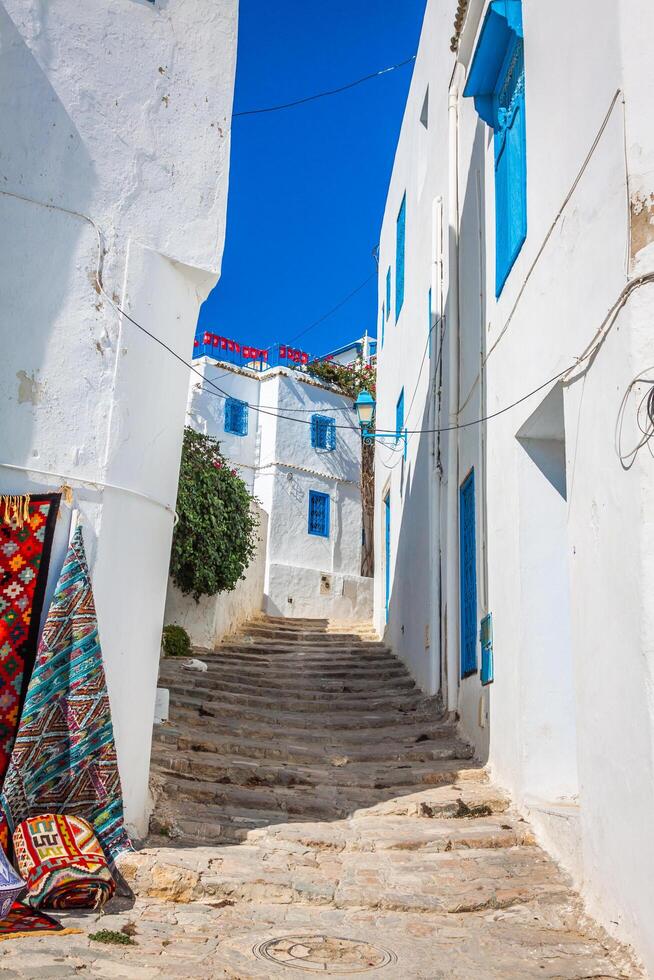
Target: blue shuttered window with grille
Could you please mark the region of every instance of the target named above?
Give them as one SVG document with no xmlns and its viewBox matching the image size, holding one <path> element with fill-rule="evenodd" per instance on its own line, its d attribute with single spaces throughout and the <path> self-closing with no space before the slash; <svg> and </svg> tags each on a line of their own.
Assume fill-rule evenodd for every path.
<svg viewBox="0 0 654 980">
<path fill-rule="evenodd" d="M 391 307 L 391 269 L 389 265 L 386 277 L 386 319 L 388 319 L 390 315 Z"/>
<path fill-rule="evenodd" d="M 525 111 L 525 75 L 522 9 L 521 0 L 491 0 L 486 15 L 463 94 L 474 98 L 477 113 L 494 130 L 495 208 L 496 234 L 496 297 L 500 294 L 527 235 L 527 183 Z"/>
<path fill-rule="evenodd" d="M 459 554 L 460 588 L 460 670 L 462 679 L 477 671 L 477 601 L 476 554 L 475 488 L 473 468 L 461 485 L 459 496 L 459 515 L 460 531 Z"/>
<path fill-rule="evenodd" d="M 225 406 L 224 426 L 225 432 L 239 436 L 246 436 L 248 432 L 248 406 L 246 402 L 231 397 L 226 399 Z"/>
<path fill-rule="evenodd" d="M 313 414 L 311 420 L 311 444 L 313 448 L 323 450 L 331 451 L 335 449 L 336 443 L 336 428 L 335 419 L 317 414 Z"/>
<path fill-rule="evenodd" d="M 405 245 L 406 223 L 406 193 L 403 198 L 397 218 L 396 229 L 396 278 L 395 301 L 395 314 L 396 322 L 399 317 L 403 304 L 404 298 L 405 274 Z"/>
<path fill-rule="evenodd" d="M 308 524 L 308 533 L 316 536 L 329 537 L 330 527 L 330 499 L 327 494 L 317 491 L 310 490 L 309 495 Z"/>
</svg>

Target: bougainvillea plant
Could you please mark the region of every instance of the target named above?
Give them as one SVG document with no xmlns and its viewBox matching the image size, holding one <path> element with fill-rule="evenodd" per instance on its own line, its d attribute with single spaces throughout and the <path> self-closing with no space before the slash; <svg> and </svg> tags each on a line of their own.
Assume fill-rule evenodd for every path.
<svg viewBox="0 0 654 980">
<path fill-rule="evenodd" d="M 256 549 L 258 520 L 252 509 L 253 500 L 243 481 L 221 453 L 217 440 L 186 427 L 184 437 L 176 508 L 179 519 L 173 534 L 170 571 L 173 581 L 184 594 L 192 594 L 197 602 L 202 595 L 210 596 L 226 591 L 231 591 L 242 577 Z"/>
<path fill-rule="evenodd" d="M 376 375 L 375 368 L 370 364 L 364 363 L 363 358 L 359 357 L 352 364 L 346 365 L 327 360 L 317 360 L 309 364 L 307 368 L 308 373 L 314 377 L 336 387 L 344 394 L 355 399 L 362 390 L 367 390 L 376 400 Z"/>
</svg>

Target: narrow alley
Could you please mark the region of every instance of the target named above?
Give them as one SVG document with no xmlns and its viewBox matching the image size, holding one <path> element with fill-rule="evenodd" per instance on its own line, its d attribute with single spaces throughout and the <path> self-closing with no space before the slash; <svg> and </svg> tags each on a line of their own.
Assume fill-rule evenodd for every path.
<svg viewBox="0 0 654 980">
<path fill-rule="evenodd" d="M 207 672 L 191 672 L 169 657 L 162 662 L 162 678 L 171 690 L 171 722 L 158 728 L 153 751 L 153 779 L 158 797 L 153 836 L 144 850 L 123 857 L 121 868 L 138 897 L 133 908 L 98 916 L 98 928 L 125 931 L 136 945 L 98 948 L 81 936 L 56 958 L 62 971 L 47 976 L 112 976 L 140 979 L 187 977 L 271 978 L 297 970 L 334 976 L 365 972 L 372 977 L 453 978 L 640 978 L 625 952 L 583 916 L 579 900 L 556 865 L 535 844 L 529 828 L 475 762 L 471 748 L 457 738 L 455 724 L 416 689 L 404 667 L 366 626 L 331 627 L 324 622 L 262 620 L 249 625 L 210 655 L 202 654 Z M 43 962 L 52 939 L 37 946 L 15 944 L 2 964 L 19 975 Z"/>
</svg>

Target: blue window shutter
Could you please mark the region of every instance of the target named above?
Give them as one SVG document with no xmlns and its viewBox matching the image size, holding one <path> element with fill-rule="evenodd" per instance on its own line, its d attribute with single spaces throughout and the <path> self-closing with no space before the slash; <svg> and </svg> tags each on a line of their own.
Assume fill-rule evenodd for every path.
<svg viewBox="0 0 654 980">
<path fill-rule="evenodd" d="M 390 315 L 391 305 L 391 270 L 390 265 L 387 271 L 386 282 L 386 319 L 388 319 Z"/>
<path fill-rule="evenodd" d="M 476 570 L 476 532 L 474 470 L 472 470 L 460 487 L 459 496 L 459 513 L 460 535 L 459 547 L 460 599 L 460 670 L 462 678 L 475 673 L 477 669 L 477 593 Z"/>
<path fill-rule="evenodd" d="M 335 449 L 336 441 L 336 430 L 335 419 L 325 416 L 314 414 L 311 419 L 311 444 L 313 448 L 331 451 Z"/>
<path fill-rule="evenodd" d="M 398 214 L 396 228 L 396 281 L 395 304 L 395 317 L 397 321 L 403 305 L 404 297 L 405 263 L 405 244 L 406 222 L 406 194 L 405 194 Z"/>
<path fill-rule="evenodd" d="M 387 622 L 388 620 L 390 597 L 390 574 L 391 552 L 391 511 L 390 490 L 384 499 L 384 530 L 385 552 L 385 616 Z"/>
<path fill-rule="evenodd" d="M 526 138 L 524 92 L 524 61 L 522 40 L 518 40 L 511 50 L 507 72 L 502 78 L 500 89 L 496 97 L 496 123 L 494 140 L 495 152 L 496 246 L 496 296 L 499 296 L 525 239 L 527 230 L 526 189 Z"/>
<path fill-rule="evenodd" d="M 246 436 L 248 432 L 248 407 L 247 403 L 237 399 L 230 397 L 226 399 L 225 406 L 224 427 L 226 432 L 240 436 Z"/>
<path fill-rule="evenodd" d="M 396 436 L 399 438 L 404 428 L 404 390 L 403 388 L 396 404 Z"/>
<path fill-rule="evenodd" d="M 310 490 L 309 495 L 308 524 L 308 533 L 316 536 L 329 537 L 330 529 L 330 499 L 327 494 L 317 491 Z"/>
</svg>

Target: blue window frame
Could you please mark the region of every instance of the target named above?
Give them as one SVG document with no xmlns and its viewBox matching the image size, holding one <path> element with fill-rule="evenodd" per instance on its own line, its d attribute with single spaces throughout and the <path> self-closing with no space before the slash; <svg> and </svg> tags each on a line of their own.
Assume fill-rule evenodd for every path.
<svg viewBox="0 0 654 980">
<path fill-rule="evenodd" d="M 396 278 L 395 301 L 395 316 L 396 322 L 399 317 L 403 305 L 404 297 L 405 273 L 405 245 L 406 223 L 406 195 L 405 193 L 397 216 L 396 229 Z"/>
<path fill-rule="evenodd" d="M 391 269 L 389 265 L 386 277 L 386 319 L 388 319 L 390 315 L 391 305 Z"/>
<path fill-rule="evenodd" d="M 390 573 L 391 551 L 391 511 L 390 490 L 384 498 L 384 530 L 385 552 L 385 567 L 384 572 L 385 594 L 385 615 L 386 621 L 388 621 L 390 598 Z"/>
<path fill-rule="evenodd" d="M 336 428 L 335 419 L 330 417 L 314 414 L 311 418 L 311 444 L 313 448 L 330 451 L 335 450 L 336 440 Z"/>
<path fill-rule="evenodd" d="M 477 672 L 477 592 L 476 569 L 476 532 L 474 468 L 460 486 L 459 497 L 459 523 L 460 527 L 459 554 L 460 594 L 460 671 L 462 679 Z"/>
<path fill-rule="evenodd" d="M 496 231 L 496 297 L 500 294 L 527 235 L 527 182 L 525 108 L 525 72 L 521 0 L 492 0 L 486 15 L 463 95 L 474 97 L 476 110 L 480 116 L 494 131 L 495 207 Z"/>
<path fill-rule="evenodd" d="M 224 426 L 225 432 L 240 436 L 246 436 L 248 432 L 248 404 L 240 400 L 230 397 L 226 399 L 225 406 Z"/>
<path fill-rule="evenodd" d="M 402 388 L 401 392 L 396 404 L 396 437 L 399 438 L 404 428 L 404 388 Z"/>
<path fill-rule="evenodd" d="M 309 495 L 308 524 L 308 533 L 315 536 L 329 537 L 330 529 L 330 499 L 327 494 L 317 491 L 310 490 Z"/>
</svg>

